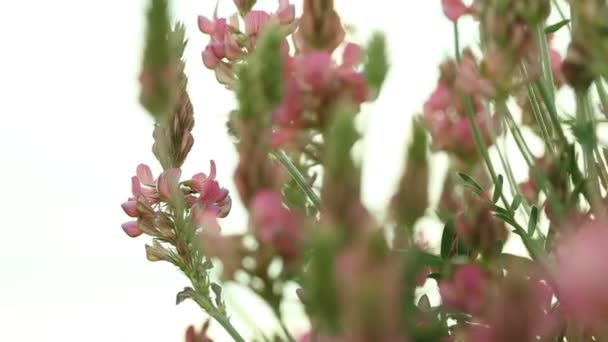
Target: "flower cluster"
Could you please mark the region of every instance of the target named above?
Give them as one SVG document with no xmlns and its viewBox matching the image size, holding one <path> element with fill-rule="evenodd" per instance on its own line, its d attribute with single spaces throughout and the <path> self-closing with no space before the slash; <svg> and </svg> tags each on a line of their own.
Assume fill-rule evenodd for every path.
<svg viewBox="0 0 608 342">
<path fill-rule="evenodd" d="M 174 224 L 171 219 L 163 209 L 165 205 L 176 205 L 181 202 L 186 205 L 191 212 L 192 223 L 198 227 L 217 227 L 216 218 L 221 218 L 227 216 L 231 208 L 231 199 L 226 189 L 220 187 L 215 179 L 216 171 L 215 163 L 211 160 L 211 170 L 209 175 L 198 173 L 189 180 L 180 182 L 181 169 L 167 169 L 155 180 L 150 169 L 146 164 L 140 164 L 137 168 L 136 175 L 132 177 L 131 184 L 132 197 L 121 205 L 127 215 L 138 220 L 123 223 L 122 227 L 126 234 L 132 237 L 137 237 L 143 233 L 155 237 L 174 238 Z"/>
<path fill-rule="evenodd" d="M 248 11 L 243 18 L 244 24 L 243 32 L 240 28 L 239 17 L 236 13 L 228 18 L 218 18 L 217 7 L 212 19 L 199 15 L 198 20 L 198 26 L 201 32 L 209 35 L 210 40 L 202 55 L 203 61 L 206 67 L 215 71 L 216 77 L 219 82 L 230 88 L 234 87 L 236 79 L 235 70 L 238 61 L 242 60 L 255 49 L 257 39 L 265 28 L 272 25 L 279 25 L 288 32 L 295 30 L 295 7 L 286 0 L 280 0 L 278 10 L 274 13 L 269 13 L 265 11 L 257 10 Z M 289 48 L 285 40 L 284 46 L 287 52 Z"/>
</svg>

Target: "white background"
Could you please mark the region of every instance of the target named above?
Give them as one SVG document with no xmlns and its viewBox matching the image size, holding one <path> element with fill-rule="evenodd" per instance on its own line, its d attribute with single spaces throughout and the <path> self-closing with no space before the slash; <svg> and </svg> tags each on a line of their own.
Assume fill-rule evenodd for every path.
<svg viewBox="0 0 608 342">
<path fill-rule="evenodd" d="M 144 256 L 145 237 L 130 239 L 121 231 L 120 224 L 128 219 L 119 206 L 130 195 L 130 179 L 138 162 L 148 163 L 157 174 L 160 169 L 151 152 L 152 122 L 138 103 L 138 73 L 142 47 L 143 17 L 146 0 L 1 0 L 0 5 L 0 341 L 181 341 L 187 325 L 202 324 L 204 316 L 193 303 L 174 306 L 175 293 L 188 284 L 169 264 L 149 263 Z M 380 29 L 387 33 L 392 68 L 380 99 L 374 105 L 366 106 L 362 115 L 365 202 L 380 218 L 399 174 L 411 115 L 417 111 L 435 86 L 438 65 L 452 50 L 452 26 L 442 15 L 439 1 L 335 0 L 345 22 L 358 28 L 352 40 L 364 42 L 373 30 Z M 237 158 L 223 128 L 227 112 L 233 108 L 233 96 L 216 83 L 213 74 L 202 65 L 200 53 L 208 39 L 196 29 L 197 14 L 212 15 L 214 0 L 175 0 L 174 15 L 189 24 L 188 74 L 195 111 L 195 146 L 184 168 L 185 176 L 207 170 L 209 158 L 217 161 L 219 180 L 233 191 L 232 174 Z M 256 329 L 271 328 L 275 324 L 253 299 L 230 287 L 228 304 L 237 327 L 247 336 Z M 243 229 L 247 220 L 238 204 L 223 225 L 226 231 Z M 288 324 L 296 333 L 305 331 L 307 323 L 293 318 Z M 222 0 L 219 14 L 228 15 L 234 11 L 230 0 Z M 215 322 L 211 332 L 220 342 L 229 340 Z M 275 10 L 275 1 L 260 1 L 259 8 Z M 472 30 L 465 27 L 460 31 L 465 35 Z"/>
</svg>

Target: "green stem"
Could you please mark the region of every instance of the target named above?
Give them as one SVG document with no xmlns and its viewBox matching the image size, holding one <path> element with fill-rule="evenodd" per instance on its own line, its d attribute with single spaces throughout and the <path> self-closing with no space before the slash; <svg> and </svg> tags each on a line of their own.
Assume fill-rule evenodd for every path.
<svg viewBox="0 0 608 342">
<path fill-rule="evenodd" d="M 272 155 L 276 157 L 280 161 L 296 182 L 301 189 L 307 196 L 311 202 L 315 207 L 318 211 L 321 207 L 321 200 L 311 187 L 309 185 L 303 175 L 293 163 L 287 154 L 281 150 L 276 151 L 271 151 Z"/>
<path fill-rule="evenodd" d="M 558 218 L 561 218 L 563 208 L 561 203 L 558 198 L 553 187 L 547 178 L 538 168 L 534 163 L 533 156 L 527 145 L 519 128 L 516 124 L 509 110 L 504 102 L 497 102 L 497 111 L 502 115 L 510 129 L 515 141 L 523 156 L 526 162 L 532 171 L 535 179 L 542 187 L 553 210 Z"/>
<path fill-rule="evenodd" d="M 225 316 L 220 314 L 220 315 L 212 316 L 226 331 L 232 337 L 234 341 L 239 342 L 245 342 L 244 338 L 242 337 L 230 322 L 228 318 Z"/>
<path fill-rule="evenodd" d="M 532 106 L 532 110 L 536 121 L 541 129 L 541 134 L 547 150 L 547 152 L 554 155 L 554 152 L 549 131 L 545 122 L 545 119 L 541 110 L 540 104 L 532 87 L 527 81 L 526 86 L 528 94 L 528 99 Z M 525 80 L 528 80 L 528 74 L 525 65 L 522 61 L 520 64 L 520 70 Z"/>
<path fill-rule="evenodd" d="M 537 38 L 539 41 L 539 45 L 541 57 L 542 77 L 546 85 L 549 92 L 550 99 L 554 102 L 555 100 L 554 86 L 554 82 L 552 70 L 548 44 L 546 36 L 544 29 L 544 24 L 542 23 L 537 26 L 536 30 L 537 32 Z"/>
<path fill-rule="evenodd" d="M 602 112 L 608 119 L 608 95 L 606 92 L 605 88 L 601 79 L 597 79 L 595 83 L 598 94 L 602 108 Z"/>
<path fill-rule="evenodd" d="M 456 60 L 459 62 L 460 62 L 461 58 L 461 54 L 459 36 L 459 32 L 458 21 L 455 21 L 453 26 L 454 30 L 454 44 Z"/>
<path fill-rule="evenodd" d="M 584 168 L 585 166 L 584 174 L 588 179 L 587 186 L 587 190 L 590 196 L 590 204 L 596 213 L 599 209 L 599 204 L 601 201 L 601 188 L 593 154 L 594 144 L 587 140 L 580 144 L 583 150 Z M 590 125 L 595 136 L 595 127 L 591 119 L 592 116 L 589 101 L 588 94 L 586 93 L 577 92 L 576 94 L 577 112 L 577 121 L 581 128 Z"/>
</svg>

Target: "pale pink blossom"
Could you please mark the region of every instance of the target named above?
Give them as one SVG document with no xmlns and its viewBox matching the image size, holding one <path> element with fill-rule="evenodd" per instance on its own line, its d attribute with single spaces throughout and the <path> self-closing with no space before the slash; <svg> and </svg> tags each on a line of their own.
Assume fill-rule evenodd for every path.
<svg viewBox="0 0 608 342">
<path fill-rule="evenodd" d="M 461 17 L 469 12 L 469 8 L 464 4 L 462 0 L 442 0 L 442 5 L 443 11 L 447 18 L 453 21 L 457 21 Z"/>
<path fill-rule="evenodd" d="M 251 220 L 252 224 L 262 241 L 275 247 L 278 252 L 285 257 L 290 258 L 296 257 L 299 253 L 298 246 L 298 242 L 301 232 L 297 218 L 290 210 L 283 206 L 281 194 L 275 191 L 262 191 L 257 193 L 253 199 L 251 209 Z"/>
<path fill-rule="evenodd" d="M 159 197 L 164 200 L 170 202 L 177 200 L 175 197 L 179 190 L 179 182 L 181 175 L 181 170 L 177 168 L 173 168 L 165 171 L 159 176 L 157 185 L 158 189 Z"/>
<path fill-rule="evenodd" d="M 473 314 L 479 312 L 482 306 L 484 299 L 486 284 L 485 276 L 479 267 L 473 264 L 467 264 L 457 268 L 450 280 L 442 281 L 439 287 L 443 305 L 449 310 L 461 311 Z"/>
<path fill-rule="evenodd" d="M 558 245 L 555 252 L 556 266 L 554 273 L 555 280 L 558 287 L 559 300 L 565 313 L 573 319 L 582 324 L 601 323 L 603 318 L 608 317 L 608 292 L 605 287 L 608 282 L 608 248 L 608 223 L 604 221 L 593 220 L 587 219 L 584 223 L 574 227 L 570 227 L 574 232 L 567 235 Z"/>
<path fill-rule="evenodd" d="M 123 230 L 128 236 L 132 237 L 136 237 L 142 234 L 142 232 L 137 226 L 137 221 L 128 221 L 130 222 L 123 223 L 121 226 Z"/>
</svg>

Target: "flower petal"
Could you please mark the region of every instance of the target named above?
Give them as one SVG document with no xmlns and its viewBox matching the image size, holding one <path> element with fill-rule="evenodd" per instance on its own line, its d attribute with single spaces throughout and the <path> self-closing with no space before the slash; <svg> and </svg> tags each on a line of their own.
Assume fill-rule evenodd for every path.
<svg viewBox="0 0 608 342">
<path fill-rule="evenodd" d="M 342 66 L 345 68 L 353 68 L 358 65 L 361 61 L 362 57 L 362 51 L 359 45 L 352 43 L 348 43 L 344 49 L 343 54 L 343 59 Z"/>
<path fill-rule="evenodd" d="M 133 200 L 129 200 L 129 201 L 122 203 L 121 206 L 122 208 L 128 216 L 132 217 L 136 217 L 138 216 L 137 205 L 137 201 Z"/>
<path fill-rule="evenodd" d="M 150 168 L 145 164 L 139 164 L 137 167 L 136 174 L 142 184 L 148 185 L 152 185 L 154 184 L 154 180 L 152 172 Z"/>
<path fill-rule="evenodd" d="M 198 17 L 198 26 L 200 31 L 206 34 L 212 34 L 214 31 L 215 25 L 214 21 L 211 20 L 204 16 L 200 15 Z"/>
<path fill-rule="evenodd" d="M 169 201 L 173 201 L 173 196 L 178 190 L 179 184 L 179 180 L 181 176 L 181 170 L 177 168 L 173 168 L 165 171 L 159 176 L 158 185 L 158 192 L 160 197 L 165 200 Z"/>
<path fill-rule="evenodd" d="M 128 221 L 130 222 L 123 223 L 121 226 L 124 232 L 129 236 L 134 238 L 142 234 L 142 230 L 141 232 L 137 227 L 137 221 Z"/>
</svg>

